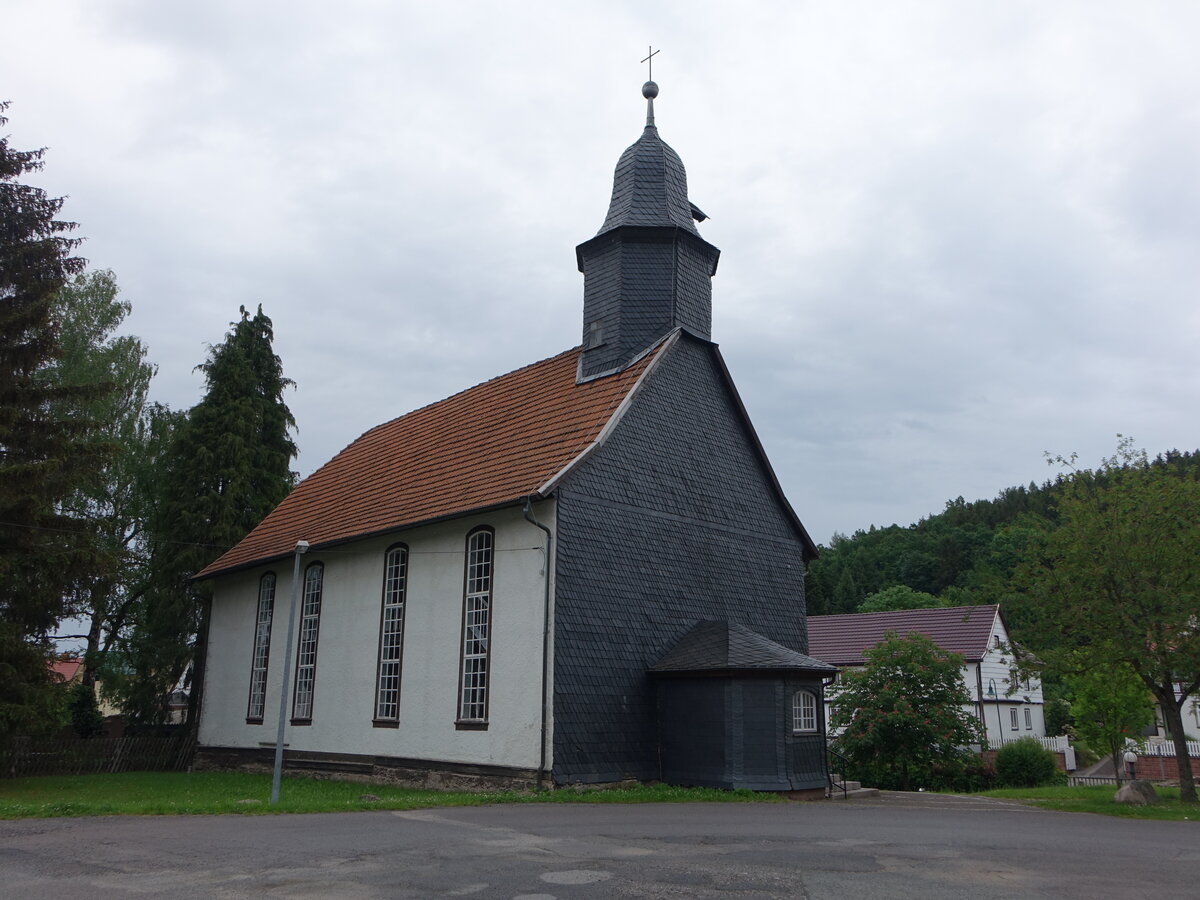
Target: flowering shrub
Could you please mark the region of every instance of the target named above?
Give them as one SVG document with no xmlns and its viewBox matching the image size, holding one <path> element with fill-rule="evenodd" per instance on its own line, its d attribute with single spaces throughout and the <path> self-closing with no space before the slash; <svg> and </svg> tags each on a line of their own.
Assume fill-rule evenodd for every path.
<svg viewBox="0 0 1200 900">
<path fill-rule="evenodd" d="M 830 693 L 835 707 L 832 723 L 834 730 L 842 729 L 833 746 L 850 761 L 857 779 L 885 789 L 941 788 L 956 785 L 967 776 L 968 763 L 973 759 L 969 747 L 982 741 L 981 725 L 969 709 L 970 699 L 961 675 L 962 656 L 942 651 L 927 636 L 914 632 L 901 639 L 892 631 L 881 644 L 863 653 L 867 660 L 863 669 L 844 673 Z"/>
</svg>

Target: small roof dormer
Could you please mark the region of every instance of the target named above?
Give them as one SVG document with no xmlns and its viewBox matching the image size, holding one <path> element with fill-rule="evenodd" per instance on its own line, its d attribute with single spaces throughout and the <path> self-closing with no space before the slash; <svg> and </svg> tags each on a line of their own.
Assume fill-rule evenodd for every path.
<svg viewBox="0 0 1200 900">
<path fill-rule="evenodd" d="M 648 80 L 641 90 L 647 101 L 647 121 L 641 137 L 621 154 L 614 174 L 612 194 L 607 216 L 596 236 L 577 247 L 578 267 L 585 277 L 584 294 L 583 348 L 579 376 L 580 381 L 622 369 L 670 331 L 680 327 L 708 341 L 711 333 L 711 278 L 716 270 L 719 250 L 701 238 L 695 223 L 707 218 L 688 198 L 686 173 L 680 156 L 660 138 L 654 117 L 654 99 L 658 94 L 658 85 Z"/>
</svg>

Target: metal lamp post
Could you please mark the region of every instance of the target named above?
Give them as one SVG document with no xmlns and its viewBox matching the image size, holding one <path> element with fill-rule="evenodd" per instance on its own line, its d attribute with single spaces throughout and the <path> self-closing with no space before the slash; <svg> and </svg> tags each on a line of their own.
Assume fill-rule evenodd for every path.
<svg viewBox="0 0 1200 900">
<path fill-rule="evenodd" d="M 292 654 L 297 606 L 299 591 L 301 556 L 310 548 L 308 542 L 302 540 L 297 542 L 294 549 L 294 561 L 289 618 L 280 697 L 271 798 L 269 802 L 273 805 L 278 803 L 281 779 L 284 744 L 285 722 L 289 684 L 289 664 Z"/>
</svg>

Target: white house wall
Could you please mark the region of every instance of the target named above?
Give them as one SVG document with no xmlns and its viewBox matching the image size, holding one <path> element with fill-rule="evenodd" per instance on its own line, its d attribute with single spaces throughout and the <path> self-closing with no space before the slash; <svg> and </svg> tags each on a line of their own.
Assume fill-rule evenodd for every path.
<svg viewBox="0 0 1200 900">
<path fill-rule="evenodd" d="M 544 560 L 545 534 L 524 519 L 520 509 L 513 508 L 348 544 L 302 557 L 301 580 L 308 564 L 325 564 L 311 725 L 287 726 L 286 741 L 291 750 L 357 754 L 532 769 L 540 763 L 544 578 L 554 568 Z M 293 566 L 289 560 L 220 578 L 215 583 L 200 740 L 205 746 L 247 748 L 274 745 L 283 665 L 289 666 L 289 693 L 294 690 L 298 621 L 290 660 L 284 658 Z M 488 727 L 484 730 L 456 730 L 463 605 L 465 547 L 468 531 L 481 524 L 496 529 L 491 626 Z M 409 546 L 400 700 L 399 727 L 374 727 L 373 721 L 385 550 L 399 541 Z M 267 570 L 277 576 L 265 712 L 262 724 L 247 724 L 246 715 L 259 583 Z M 554 529 L 554 503 L 549 500 L 534 506 L 538 520 Z M 551 764 L 548 736 L 546 765 Z"/>
<path fill-rule="evenodd" d="M 979 662 L 980 682 L 970 684 L 971 697 L 981 697 L 989 746 L 998 747 L 1004 741 L 1028 736 L 1045 737 L 1044 702 L 1040 681 L 1036 678 L 1018 681 L 1014 686 L 1010 680 L 1013 654 L 1009 637 L 1000 617 L 997 613 L 989 638 L 987 651 Z M 1011 728 L 1011 712 L 1017 710 L 1017 729 Z M 1030 723 L 1027 727 L 1025 712 L 1028 708 Z"/>
</svg>

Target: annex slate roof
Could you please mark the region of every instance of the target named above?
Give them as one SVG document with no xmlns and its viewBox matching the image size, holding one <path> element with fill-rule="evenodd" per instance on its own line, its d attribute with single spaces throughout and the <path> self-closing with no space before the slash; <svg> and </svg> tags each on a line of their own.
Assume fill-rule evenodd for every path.
<svg viewBox="0 0 1200 900">
<path fill-rule="evenodd" d="M 704 620 L 696 623 L 649 671 L 659 673 L 676 673 L 710 671 L 759 670 L 802 670 L 819 674 L 834 675 L 837 667 L 789 649 L 739 624 L 722 621 Z"/>
<path fill-rule="evenodd" d="M 306 478 L 244 539 L 193 577 L 202 578 L 288 556 L 298 540 L 306 540 L 315 549 L 347 540 L 516 502 L 537 493 L 594 444 L 667 341 L 660 341 L 641 359 L 619 373 L 576 384 L 579 347 L 498 377 L 369 430 L 315 472 Z"/>
<path fill-rule="evenodd" d="M 639 139 L 624 151 L 615 169 L 613 191 L 607 216 L 598 235 L 625 225 L 646 226 L 675 226 L 698 235 L 687 193 L 686 173 L 680 156 L 659 137 L 656 126 L 648 123 Z"/>
<path fill-rule="evenodd" d="M 998 605 L 986 605 L 808 617 L 809 650 L 820 658 L 839 666 L 862 665 L 865 661 L 862 650 L 872 648 L 883 640 L 886 632 L 895 631 L 901 638 L 913 630 L 926 635 L 942 650 L 962 654 L 966 662 L 979 661 L 987 651 L 994 622 L 998 613 Z"/>
</svg>

